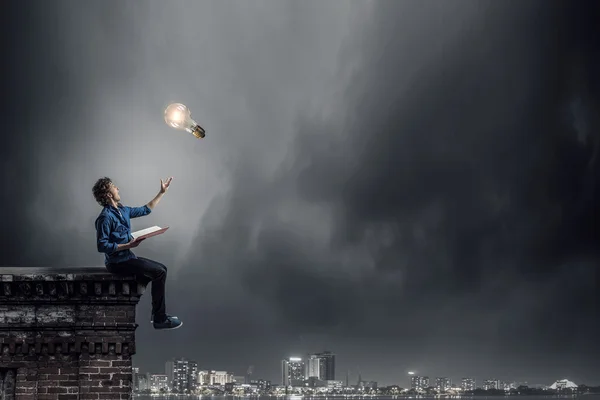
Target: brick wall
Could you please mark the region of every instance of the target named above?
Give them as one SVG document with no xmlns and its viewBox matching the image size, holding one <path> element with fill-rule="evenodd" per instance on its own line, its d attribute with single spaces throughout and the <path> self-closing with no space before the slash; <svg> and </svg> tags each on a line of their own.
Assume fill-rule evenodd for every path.
<svg viewBox="0 0 600 400">
<path fill-rule="evenodd" d="M 0 400 L 43 400 L 110 399 L 121 400 L 130 399 L 132 394 L 132 357 L 135 353 L 135 308 L 145 288 L 132 277 L 120 277 L 109 274 L 103 267 L 59 271 L 50 269 L 0 268 L 0 382 L 2 389 Z"/>
</svg>

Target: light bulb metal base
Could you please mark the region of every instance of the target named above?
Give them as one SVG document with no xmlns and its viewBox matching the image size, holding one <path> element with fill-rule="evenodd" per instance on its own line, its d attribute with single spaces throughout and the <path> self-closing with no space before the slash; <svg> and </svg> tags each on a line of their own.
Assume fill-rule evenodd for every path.
<svg viewBox="0 0 600 400">
<path fill-rule="evenodd" d="M 201 126 L 197 125 L 196 125 L 191 128 L 192 129 L 187 129 L 188 131 L 189 132 L 197 138 L 200 139 L 204 138 L 206 135 L 205 131 Z"/>
</svg>

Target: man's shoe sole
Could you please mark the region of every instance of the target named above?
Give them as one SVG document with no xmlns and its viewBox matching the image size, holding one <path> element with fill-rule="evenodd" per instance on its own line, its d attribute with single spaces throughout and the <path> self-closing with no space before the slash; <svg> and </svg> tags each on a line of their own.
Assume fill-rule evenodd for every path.
<svg viewBox="0 0 600 400">
<path fill-rule="evenodd" d="M 173 327 L 161 328 L 153 327 L 157 330 L 172 330 L 180 328 L 183 324 L 183 322 L 180 322 L 182 323 L 177 326 Z"/>
<path fill-rule="evenodd" d="M 172 316 L 171 317 L 179 319 L 178 318 L 177 316 Z M 154 322 L 155 321 L 151 320 L 150 323 L 153 324 Z"/>
</svg>

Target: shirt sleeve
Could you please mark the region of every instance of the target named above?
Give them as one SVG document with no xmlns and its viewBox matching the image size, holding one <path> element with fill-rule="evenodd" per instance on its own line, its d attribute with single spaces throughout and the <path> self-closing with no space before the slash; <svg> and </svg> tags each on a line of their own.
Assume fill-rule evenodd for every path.
<svg viewBox="0 0 600 400">
<path fill-rule="evenodd" d="M 129 212 L 130 218 L 135 218 L 145 216 L 151 213 L 151 209 L 146 205 L 139 207 L 125 207 L 127 208 Z"/>
<path fill-rule="evenodd" d="M 97 245 L 98 252 L 105 253 L 114 253 L 117 249 L 117 243 L 109 243 L 109 236 L 111 232 L 110 221 L 107 217 L 103 216 L 96 221 Z"/>
</svg>

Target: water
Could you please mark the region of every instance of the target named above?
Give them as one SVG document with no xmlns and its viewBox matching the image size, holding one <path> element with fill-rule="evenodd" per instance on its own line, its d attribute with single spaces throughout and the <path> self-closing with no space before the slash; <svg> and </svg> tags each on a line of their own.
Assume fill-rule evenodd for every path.
<svg viewBox="0 0 600 400">
<path fill-rule="evenodd" d="M 238 400 L 242 399 L 261 400 L 308 400 L 313 399 L 318 400 L 329 399 L 344 400 L 342 399 L 353 400 L 395 400 L 414 399 L 412 400 L 431 399 L 439 400 L 448 399 L 479 400 L 499 400 L 509 396 L 511 400 L 562 400 L 572 400 L 576 399 L 587 400 L 600 400 L 600 394 L 584 394 L 582 395 L 538 395 L 488 396 L 387 396 L 351 395 L 347 396 L 339 395 L 317 396 L 301 396 L 297 395 L 279 396 L 233 396 L 229 395 L 215 396 L 188 396 L 166 395 L 168 396 L 137 395 L 133 398 L 136 400 L 181 400 L 189 398 L 198 399 L 207 399 L 212 398 L 222 400 Z"/>
</svg>

